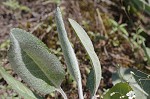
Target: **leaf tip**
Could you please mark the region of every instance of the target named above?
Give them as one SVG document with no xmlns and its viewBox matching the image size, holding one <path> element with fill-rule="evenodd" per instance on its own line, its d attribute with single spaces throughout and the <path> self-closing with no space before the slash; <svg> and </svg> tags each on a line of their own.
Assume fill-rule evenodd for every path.
<svg viewBox="0 0 150 99">
<path fill-rule="evenodd" d="M 76 21 L 70 18 L 68 18 L 69 22 L 71 23 L 72 22 L 76 22 Z"/>
<path fill-rule="evenodd" d="M 17 30 L 21 30 L 18 28 L 12 28 L 10 31 L 10 33 L 12 33 Z"/>
<path fill-rule="evenodd" d="M 56 11 L 59 12 L 60 10 L 59 6 L 57 6 Z"/>
<path fill-rule="evenodd" d="M 69 23 L 72 19 L 70 18 L 68 18 Z"/>
<path fill-rule="evenodd" d="M 59 15 L 61 15 L 61 11 L 59 7 L 57 7 L 55 11 L 56 16 Z"/>
</svg>

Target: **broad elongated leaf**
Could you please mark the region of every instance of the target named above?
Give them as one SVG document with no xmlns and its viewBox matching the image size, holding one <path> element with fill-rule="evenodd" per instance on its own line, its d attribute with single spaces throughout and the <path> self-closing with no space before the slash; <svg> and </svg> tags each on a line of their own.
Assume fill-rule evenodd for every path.
<svg viewBox="0 0 150 99">
<path fill-rule="evenodd" d="M 74 51 L 71 45 L 67 36 L 67 33 L 65 29 L 63 21 L 60 10 L 61 9 L 57 8 L 56 15 L 56 20 L 57 24 L 58 34 L 62 49 L 64 54 L 65 60 L 67 64 L 69 70 L 74 79 L 77 81 L 80 79 L 81 79 L 80 72 L 78 65 L 77 59 L 75 55 Z"/>
<path fill-rule="evenodd" d="M 89 79 L 91 78 L 95 80 L 91 82 L 93 82 L 94 83 L 89 83 L 92 81 L 90 80 L 89 80 L 86 82 L 90 84 L 88 85 L 93 84 L 93 85 L 89 86 L 89 89 L 91 89 L 90 91 L 93 96 L 94 96 L 98 88 L 101 78 L 101 69 L 100 62 L 94 50 L 93 44 L 92 43 L 89 37 L 83 28 L 75 21 L 71 19 L 69 19 L 69 21 L 71 25 L 74 29 L 82 44 L 86 50 L 86 51 L 88 54 L 90 58 L 91 62 L 93 66 L 93 71 L 91 71 L 95 73 L 91 74 L 92 75 L 88 77 L 90 77 Z M 95 87 L 93 88 L 91 88 L 91 86 Z"/>
<path fill-rule="evenodd" d="M 29 89 L 24 85 L 20 82 L 15 79 L 9 74 L 4 70 L 5 69 L 0 66 L 0 73 L 2 76 L 11 87 L 18 93 L 20 94 L 18 95 L 20 95 L 26 99 L 37 99 L 30 89 Z"/>
<path fill-rule="evenodd" d="M 62 50 L 64 55 L 65 60 L 67 64 L 67 67 L 70 73 L 76 82 L 77 82 L 78 86 L 79 95 L 80 99 L 84 98 L 83 97 L 82 86 L 81 80 L 81 76 L 79 68 L 77 59 L 73 49 L 71 45 L 67 36 L 67 32 L 66 32 L 62 17 L 61 13 L 59 8 L 57 6 L 56 15 L 56 19 L 58 34 L 61 45 Z"/>
<path fill-rule="evenodd" d="M 131 99 L 127 97 L 126 94 L 130 92 L 131 90 L 132 92 L 132 88 L 127 84 L 129 83 L 119 83 L 117 84 L 110 89 L 104 96 L 103 99 Z M 124 97 L 125 98 L 120 98 L 120 97 Z"/>
<path fill-rule="evenodd" d="M 10 42 L 11 40 L 10 48 L 8 52 L 8 57 L 11 65 L 14 71 L 30 86 L 39 92 L 43 94 L 48 94 L 53 91 L 55 91 L 55 88 L 58 88 L 62 82 L 62 81 L 64 78 L 64 71 L 59 61 L 56 57 L 56 56 L 50 53 L 48 49 L 41 41 L 31 34 L 23 30 L 15 28 L 16 29 L 12 29 L 10 35 Z"/>
</svg>

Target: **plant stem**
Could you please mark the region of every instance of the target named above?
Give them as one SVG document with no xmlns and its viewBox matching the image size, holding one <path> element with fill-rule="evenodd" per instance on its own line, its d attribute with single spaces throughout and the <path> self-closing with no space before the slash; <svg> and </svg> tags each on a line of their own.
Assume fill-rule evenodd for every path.
<svg viewBox="0 0 150 99">
<path fill-rule="evenodd" d="M 81 80 L 79 80 L 78 83 L 78 89 L 79 99 L 85 99 L 83 97 L 83 93 Z"/>
<path fill-rule="evenodd" d="M 66 94 L 65 93 L 62 89 L 61 87 L 58 89 L 57 89 L 61 94 L 62 95 L 64 99 L 68 99 Z"/>
</svg>

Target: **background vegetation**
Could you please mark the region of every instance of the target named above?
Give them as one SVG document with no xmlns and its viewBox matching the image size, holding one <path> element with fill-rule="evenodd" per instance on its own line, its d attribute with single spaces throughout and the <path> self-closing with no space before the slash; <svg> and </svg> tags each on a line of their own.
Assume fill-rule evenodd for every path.
<svg viewBox="0 0 150 99">
<path fill-rule="evenodd" d="M 58 4 L 62 11 L 63 16 L 66 28 L 69 34 L 70 41 L 73 42 L 74 48 L 78 58 L 80 64 L 80 68 L 82 76 L 82 80 L 84 92 L 88 93 L 88 90 L 86 88 L 86 78 L 89 71 L 91 67 L 89 61 L 85 52 L 83 48 L 70 27 L 68 20 L 69 17 L 77 21 L 85 29 L 92 40 L 96 52 L 101 62 L 103 80 L 102 78 L 98 93 L 100 95 L 107 90 L 106 89 L 113 87 L 112 80 L 112 75 L 116 70 L 116 66 L 127 67 L 134 68 L 150 74 L 150 58 L 149 54 L 150 40 L 150 5 L 148 1 L 136 0 L 73 0 L 1 0 L 0 3 L 0 60 L 5 68 L 9 73 L 20 81 L 22 81 L 12 70 L 7 59 L 7 51 L 9 47 L 9 33 L 11 28 L 18 27 L 26 30 L 32 33 L 43 41 L 50 49 L 53 53 L 57 55 L 64 65 L 64 60 L 62 56 L 62 52 L 60 46 L 60 42 L 58 41 L 58 37 L 56 29 L 56 23 L 54 19 L 54 11 Z M 19 98 L 18 94 L 6 83 L 4 79 L 0 75 L 0 97 L 4 98 L 7 97 L 13 98 L 11 97 Z M 62 86 L 66 93 L 69 94 L 70 99 L 77 99 L 77 90 L 75 84 L 68 74 Z M 60 98 L 60 94 L 53 94 L 44 96 L 48 99 L 56 96 Z M 88 94 L 86 94 L 87 99 L 88 99 Z M 63 68 L 66 68 L 65 64 Z"/>
</svg>

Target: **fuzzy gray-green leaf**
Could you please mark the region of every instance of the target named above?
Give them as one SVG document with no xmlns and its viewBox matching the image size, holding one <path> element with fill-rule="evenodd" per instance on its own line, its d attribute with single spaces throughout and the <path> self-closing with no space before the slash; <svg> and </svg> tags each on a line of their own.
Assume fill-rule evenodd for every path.
<svg viewBox="0 0 150 99">
<path fill-rule="evenodd" d="M 59 61 L 55 55 L 51 54 L 46 46 L 37 38 L 31 34 L 23 30 L 19 29 L 12 29 L 10 35 L 10 42 L 11 40 L 10 48 L 8 52 L 8 57 L 11 65 L 15 72 L 30 86 L 39 92 L 43 94 L 48 94 L 53 91 L 55 91 L 55 88 L 58 88 L 62 82 L 64 78 L 64 74 L 65 74 L 60 62 Z"/>
<path fill-rule="evenodd" d="M 64 24 L 61 13 L 59 7 L 57 7 L 56 12 L 56 21 L 57 25 L 58 35 L 60 42 L 61 46 L 64 56 L 67 66 L 67 67 L 69 71 L 69 72 L 77 83 L 78 87 L 79 98 L 82 99 L 83 99 L 83 93 L 82 89 L 81 74 L 79 68 L 78 62 L 76 56 L 72 47 L 67 36 L 67 32 L 66 32 Z"/>
<path fill-rule="evenodd" d="M 26 99 L 37 99 L 30 89 L 29 89 L 24 85 L 20 82 L 15 79 L 4 70 L 5 69 L 0 66 L 0 73 L 2 76 L 11 87 L 18 93 L 20 93 L 18 94 L 22 96 Z"/>
<path fill-rule="evenodd" d="M 80 78 L 81 80 L 80 71 L 78 65 L 77 59 L 74 52 L 72 47 L 67 36 L 67 33 L 65 29 L 63 21 L 60 10 L 61 9 L 57 8 L 56 13 L 56 19 L 58 34 L 61 45 L 64 55 L 65 60 L 67 64 L 67 66 L 69 70 L 70 73 L 77 82 L 79 81 Z"/>
<path fill-rule="evenodd" d="M 91 94 L 94 96 L 98 88 L 101 78 L 101 68 L 99 60 L 94 50 L 93 44 L 92 43 L 89 37 L 83 28 L 75 21 L 71 19 L 69 19 L 69 21 L 71 25 L 74 29 L 82 44 L 86 50 L 86 51 L 88 54 L 90 58 L 91 62 L 93 66 L 94 74 L 94 82 L 93 84 L 94 88 L 89 88 L 92 89 L 94 90 L 90 90 Z M 87 83 L 91 82 L 89 80 L 88 79 Z"/>
</svg>

